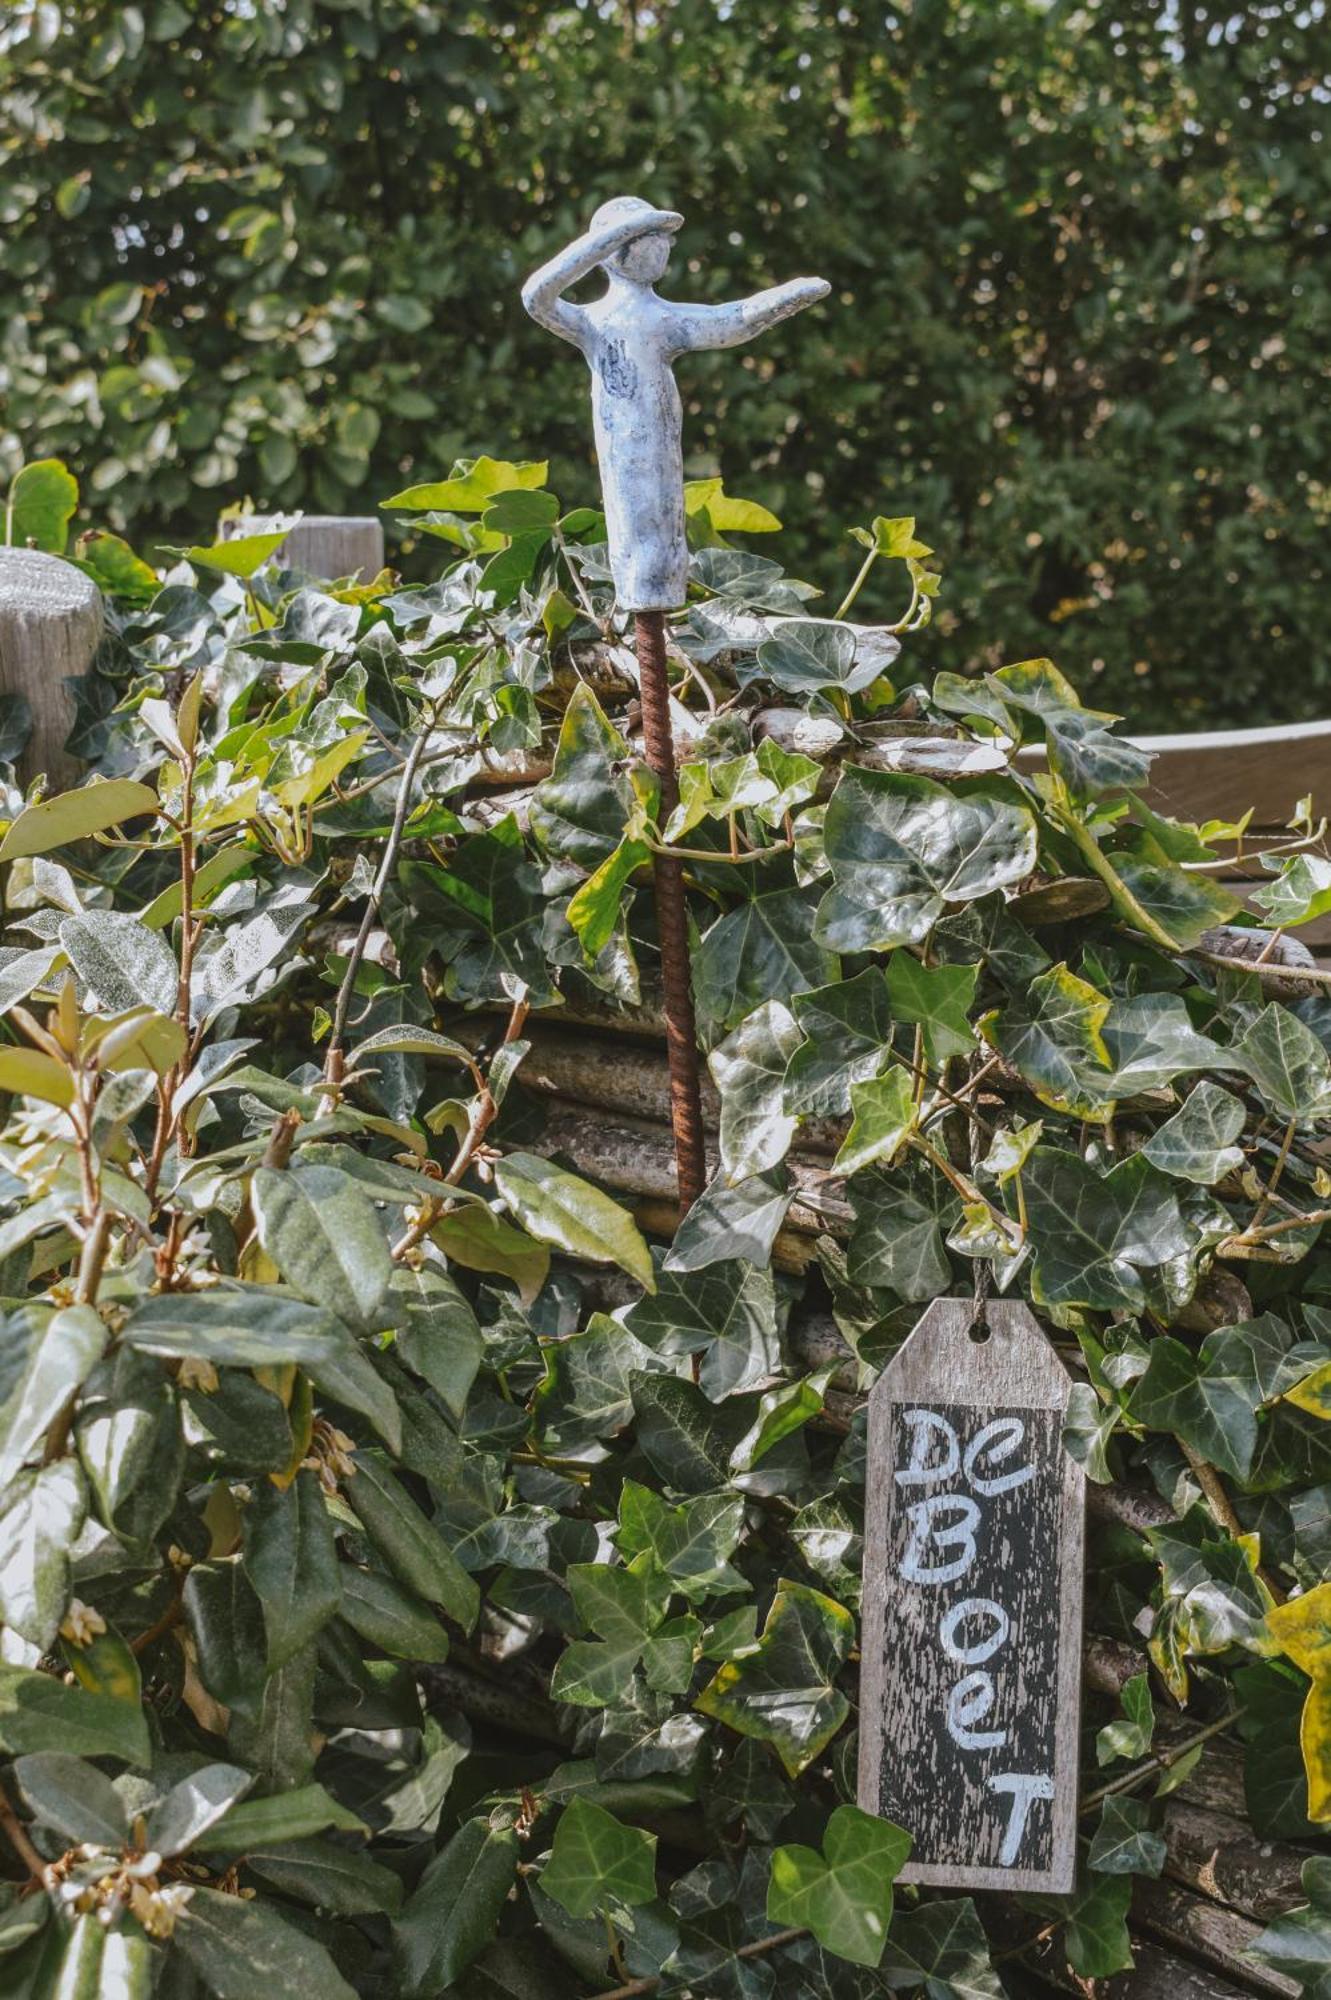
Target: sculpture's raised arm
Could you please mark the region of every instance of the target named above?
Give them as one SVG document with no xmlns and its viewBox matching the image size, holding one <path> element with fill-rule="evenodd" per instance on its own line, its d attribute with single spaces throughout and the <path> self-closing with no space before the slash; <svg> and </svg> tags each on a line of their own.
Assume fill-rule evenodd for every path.
<svg viewBox="0 0 1331 2000">
<path fill-rule="evenodd" d="M 720 305 L 671 303 L 672 332 L 678 351 L 726 348 L 744 343 L 784 319 L 825 297 L 831 288 L 827 281 L 817 278 L 799 278 L 742 299 Z"/>
<path fill-rule="evenodd" d="M 522 303 L 532 318 L 551 331 L 580 347 L 584 342 L 583 309 L 563 299 L 563 292 L 590 274 L 612 254 L 646 233 L 672 234 L 682 226 L 683 216 L 671 211 L 647 211 L 613 221 L 578 238 L 538 270 L 522 285 Z"/>
</svg>

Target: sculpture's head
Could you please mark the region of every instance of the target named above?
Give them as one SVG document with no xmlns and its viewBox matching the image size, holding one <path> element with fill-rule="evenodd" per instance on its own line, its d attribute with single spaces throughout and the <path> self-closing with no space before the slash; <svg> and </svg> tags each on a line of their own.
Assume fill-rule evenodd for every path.
<svg viewBox="0 0 1331 2000">
<path fill-rule="evenodd" d="M 653 284 L 664 275 L 670 258 L 671 238 L 665 231 L 652 230 L 634 239 L 606 260 L 606 267 L 636 283 Z M 593 217 L 591 227 L 595 229 L 627 219 L 637 212 L 649 217 L 655 213 L 651 204 L 638 197 L 624 196 L 602 204 Z"/>
</svg>

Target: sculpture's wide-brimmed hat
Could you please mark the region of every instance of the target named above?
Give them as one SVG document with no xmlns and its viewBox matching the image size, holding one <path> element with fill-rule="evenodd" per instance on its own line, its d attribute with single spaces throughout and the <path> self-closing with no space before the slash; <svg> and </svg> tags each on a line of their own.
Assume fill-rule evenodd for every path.
<svg viewBox="0 0 1331 2000">
<path fill-rule="evenodd" d="M 597 230 L 607 225 L 630 219 L 636 213 L 651 218 L 656 212 L 651 203 L 637 196 L 623 196 L 614 198 L 598 207 L 592 219 L 591 228 Z"/>
</svg>

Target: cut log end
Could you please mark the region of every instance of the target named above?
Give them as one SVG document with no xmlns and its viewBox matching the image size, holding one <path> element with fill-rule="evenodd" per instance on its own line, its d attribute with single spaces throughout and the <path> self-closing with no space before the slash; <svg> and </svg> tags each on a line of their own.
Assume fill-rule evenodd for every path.
<svg viewBox="0 0 1331 2000">
<path fill-rule="evenodd" d="M 0 548 L 0 693 L 20 696 L 28 702 L 33 722 L 32 735 L 18 767 L 23 782 L 43 772 L 52 790 L 78 783 L 81 766 L 63 747 L 74 717 L 74 703 L 67 681 L 84 677 L 91 667 L 104 631 L 104 610 L 100 590 L 86 574 L 61 558 L 30 549 Z"/>
</svg>

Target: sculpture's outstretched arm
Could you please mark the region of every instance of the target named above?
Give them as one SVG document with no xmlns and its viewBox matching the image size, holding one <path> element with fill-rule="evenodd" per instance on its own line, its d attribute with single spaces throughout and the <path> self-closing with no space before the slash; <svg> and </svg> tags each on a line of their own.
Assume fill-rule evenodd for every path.
<svg viewBox="0 0 1331 2000">
<path fill-rule="evenodd" d="M 529 314 L 547 329 L 581 347 L 584 343 L 585 320 L 582 308 L 564 299 L 562 293 L 588 275 L 616 251 L 646 233 L 674 233 L 682 224 L 683 216 L 671 211 L 651 211 L 624 218 L 576 239 L 530 277 L 522 287 L 522 303 Z"/>
<path fill-rule="evenodd" d="M 744 299 L 720 305 L 694 304 L 673 304 L 671 310 L 673 341 L 679 351 L 726 348 L 746 342 L 786 318 L 825 297 L 831 288 L 827 281 L 816 278 L 801 278 L 760 292 Z"/>
</svg>

